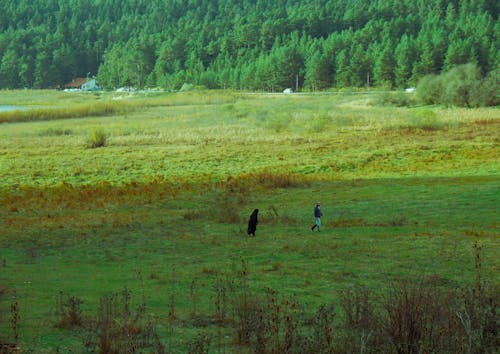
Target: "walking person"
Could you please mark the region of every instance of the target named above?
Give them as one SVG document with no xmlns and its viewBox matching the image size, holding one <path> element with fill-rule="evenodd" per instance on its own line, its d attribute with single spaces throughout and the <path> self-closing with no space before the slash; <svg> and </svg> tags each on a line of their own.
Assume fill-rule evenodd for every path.
<svg viewBox="0 0 500 354">
<path fill-rule="evenodd" d="M 251 215 L 248 222 L 248 228 L 247 230 L 249 238 L 251 236 L 255 237 L 256 228 L 258 223 L 258 214 L 259 210 L 255 208 Z"/>
<path fill-rule="evenodd" d="M 321 224 L 321 218 L 323 215 L 322 210 L 321 212 L 320 202 L 317 202 L 314 208 L 314 210 L 315 224 L 311 227 L 311 231 L 315 231 L 314 230 L 316 227 L 319 233 L 320 230 Z"/>
</svg>

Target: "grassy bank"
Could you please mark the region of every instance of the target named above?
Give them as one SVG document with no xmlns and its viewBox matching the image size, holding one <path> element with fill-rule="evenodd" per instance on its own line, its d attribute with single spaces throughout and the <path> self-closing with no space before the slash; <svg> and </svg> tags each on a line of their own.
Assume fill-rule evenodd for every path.
<svg viewBox="0 0 500 354">
<path fill-rule="evenodd" d="M 347 351 L 397 350 L 395 335 L 380 334 L 371 323 L 392 323 L 388 304 L 397 304 L 393 289 L 402 289 L 421 298 L 433 294 L 451 314 L 435 312 L 437 318 L 453 318 L 446 330 L 457 332 L 465 353 L 470 339 L 480 348 L 480 339 L 467 334 L 457 315 L 469 301 L 467 290 L 455 295 L 457 308 L 444 294 L 470 288 L 497 303 L 500 268 L 497 208 L 499 197 L 498 127 L 499 117 L 497 109 L 468 110 L 433 107 L 398 108 L 373 106 L 369 95 L 248 95 L 215 92 L 174 95 L 135 96 L 121 99 L 142 102 L 132 111 L 100 117 L 0 124 L 0 342 L 16 343 L 26 352 L 82 351 L 110 345 L 142 345 L 152 351 L 181 352 L 250 352 L 283 348 L 287 338 L 294 338 L 294 349 L 314 353 L 314 346 Z M 344 321 L 350 316 L 345 294 L 371 314 L 357 325 Z M 320 199 L 325 214 L 321 233 L 311 233 L 312 207 Z M 261 209 L 256 238 L 246 238 L 246 221 L 253 208 Z M 107 132 L 106 144 L 99 148 L 87 148 L 88 134 L 97 129 Z M 432 341 L 434 350 L 451 348 L 451 333 Z M 476 330 L 489 324 L 484 313 L 470 323 Z M 323 333 L 314 344 L 303 337 L 315 331 Z M 57 106 L 59 99 L 42 97 L 41 101 Z M 410 279 L 410 289 L 401 284 Z M 265 317 L 277 311 L 274 319 Z"/>
</svg>

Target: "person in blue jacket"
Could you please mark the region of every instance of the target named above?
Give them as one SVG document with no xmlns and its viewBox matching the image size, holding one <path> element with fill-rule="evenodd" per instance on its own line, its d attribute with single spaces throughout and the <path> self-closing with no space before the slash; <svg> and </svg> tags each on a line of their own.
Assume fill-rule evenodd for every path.
<svg viewBox="0 0 500 354">
<path fill-rule="evenodd" d="M 311 227 L 311 231 L 315 231 L 314 230 L 316 227 L 319 233 L 321 226 L 321 218 L 323 215 L 322 210 L 321 212 L 320 202 L 317 202 L 314 208 L 314 210 L 315 224 Z"/>
</svg>

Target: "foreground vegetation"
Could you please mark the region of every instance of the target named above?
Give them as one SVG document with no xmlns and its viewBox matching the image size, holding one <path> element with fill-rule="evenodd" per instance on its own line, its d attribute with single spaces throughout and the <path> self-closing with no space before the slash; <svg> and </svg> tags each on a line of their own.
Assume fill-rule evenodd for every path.
<svg viewBox="0 0 500 354">
<path fill-rule="evenodd" d="M 20 347 L 24 352 L 130 352 L 142 350 L 156 352 L 403 352 L 494 352 L 498 349 L 499 251 L 497 208 L 499 196 L 498 109 L 466 109 L 431 107 L 396 108 L 376 105 L 377 95 L 364 93 L 317 95 L 253 95 L 227 92 L 155 93 L 86 95 L 47 92 L 3 92 L 0 104 L 33 105 L 32 119 L 26 120 L 26 113 L 8 113 L 10 123 L 0 125 L 0 342 Z M 37 106 L 71 112 L 74 106 L 102 105 L 118 107 L 102 116 L 66 119 L 60 115 L 37 116 Z M 325 214 L 321 233 L 310 233 L 312 206 L 320 199 Z M 261 209 L 256 238 L 246 238 L 246 221 L 253 208 Z"/>
</svg>

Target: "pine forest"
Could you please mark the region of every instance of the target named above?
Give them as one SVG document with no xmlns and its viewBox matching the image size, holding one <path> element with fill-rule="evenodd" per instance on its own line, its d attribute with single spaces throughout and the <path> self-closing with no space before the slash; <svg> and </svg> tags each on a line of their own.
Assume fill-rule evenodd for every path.
<svg viewBox="0 0 500 354">
<path fill-rule="evenodd" d="M 438 74 L 461 64 L 473 63 L 484 76 L 498 69 L 500 43 L 499 2 L 494 0 L 370 0 L 135 0 L 1 0 L 0 25 L 0 89 L 29 88 L 57 88 L 77 77 L 96 76 L 103 87 L 110 89 L 126 86 L 141 88 L 150 87 L 177 90 L 185 83 L 212 88 L 275 91 L 287 88 L 312 91 L 333 88 L 374 86 L 392 88 L 402 88 L 414 85 L 427 74 Z"/>
</svg>

